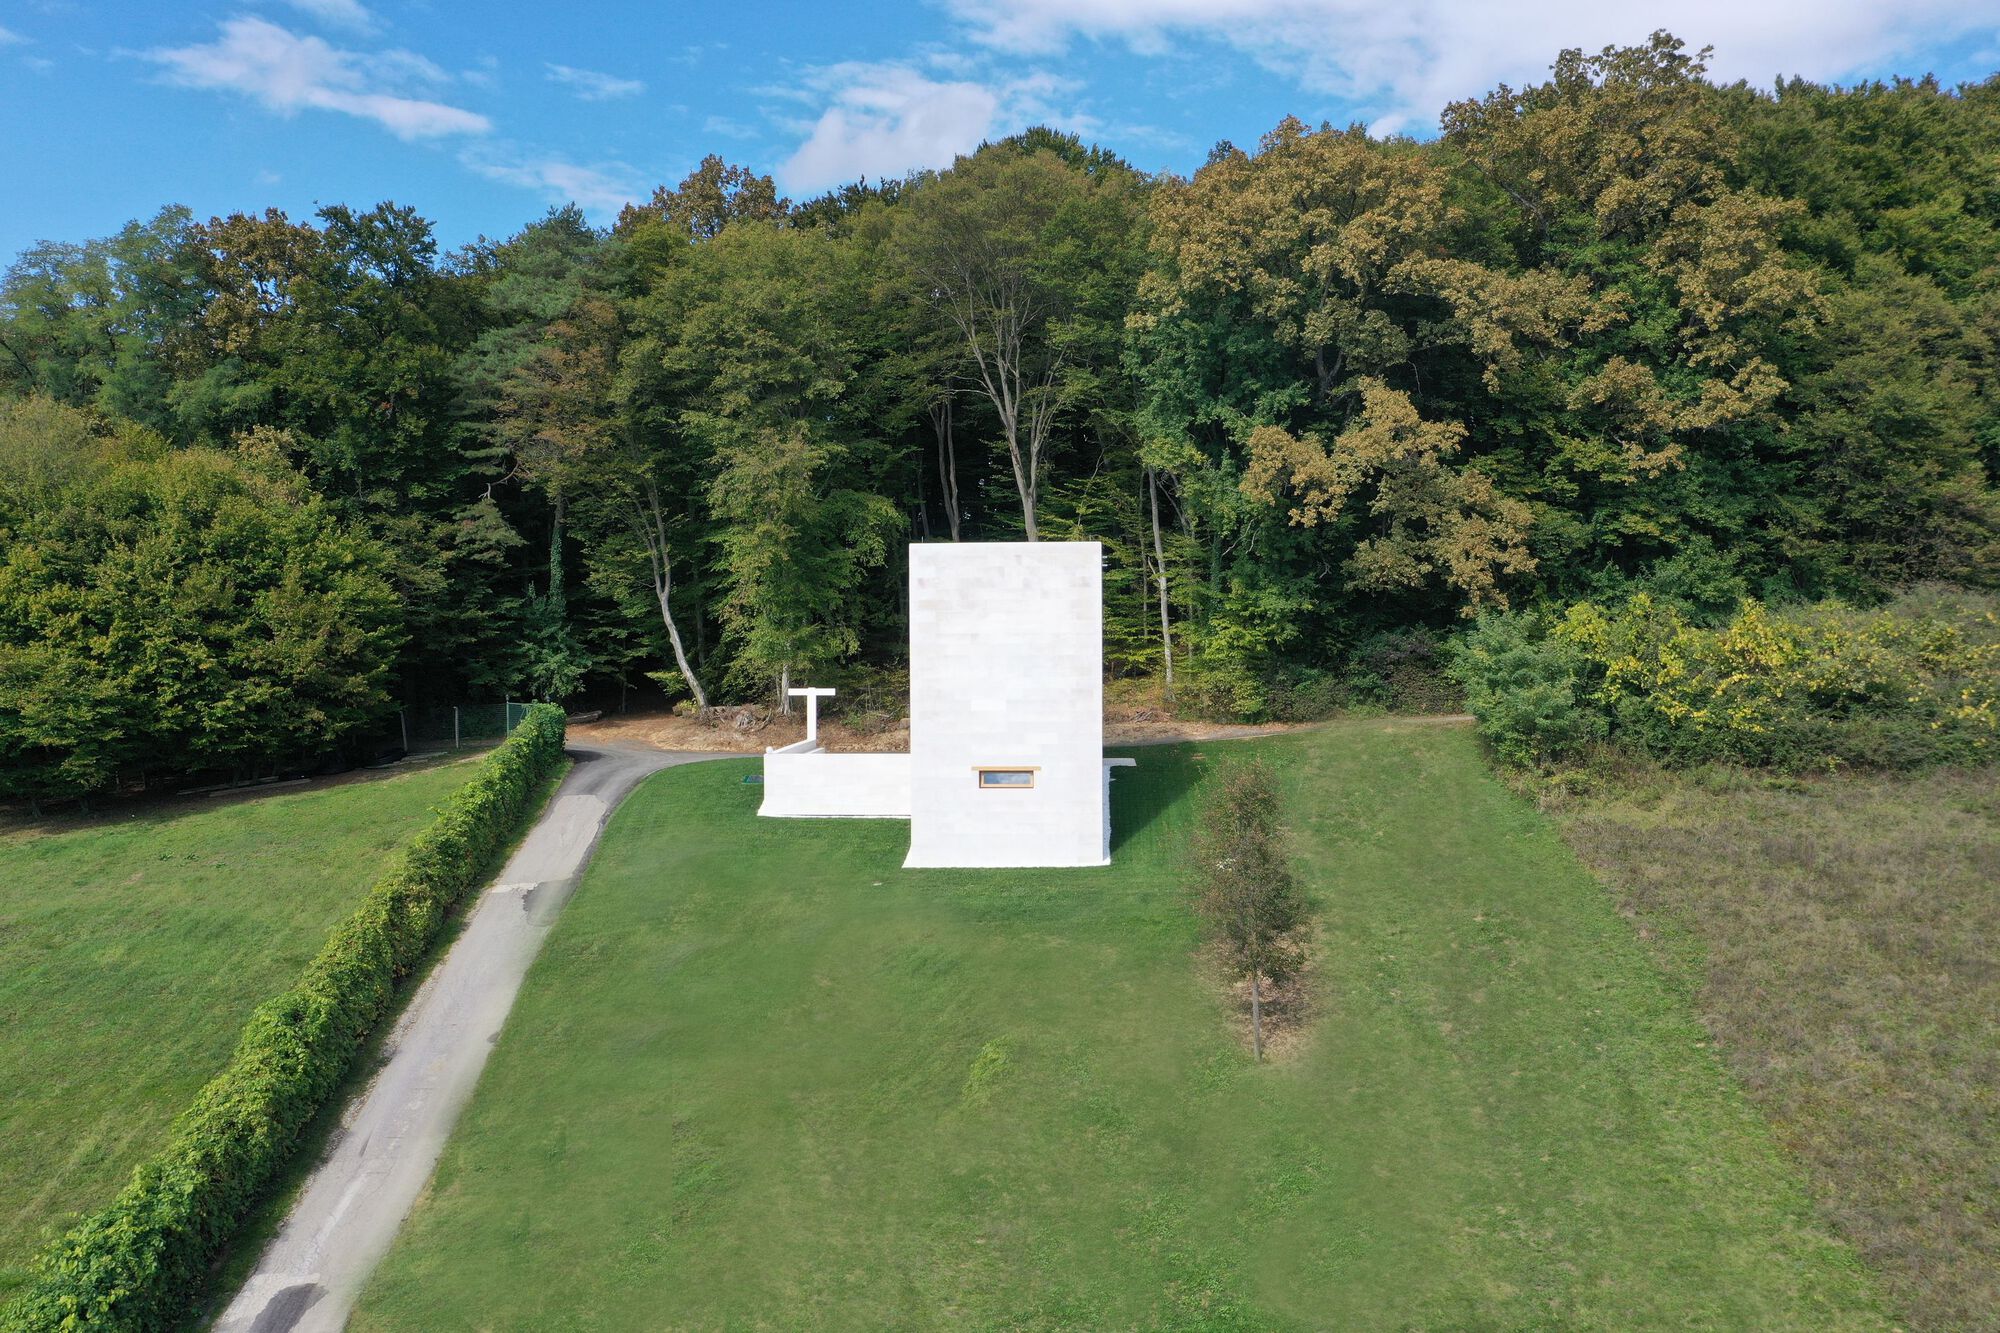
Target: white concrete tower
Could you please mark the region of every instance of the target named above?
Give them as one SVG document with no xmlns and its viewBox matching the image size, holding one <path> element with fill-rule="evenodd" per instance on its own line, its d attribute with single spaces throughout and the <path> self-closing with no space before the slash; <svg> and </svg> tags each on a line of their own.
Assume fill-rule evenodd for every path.
<svg viewBox="0 0 2000 1333">
<path fill-rule="evenodd" d="M 1107 864 L 1107 786 L 1102 750 L 1102 554 L 1097 542 L 917 544 L 910 548 L 910 670 L 911 840 L 908 867 L 1051 867 Z"/>
</svg>

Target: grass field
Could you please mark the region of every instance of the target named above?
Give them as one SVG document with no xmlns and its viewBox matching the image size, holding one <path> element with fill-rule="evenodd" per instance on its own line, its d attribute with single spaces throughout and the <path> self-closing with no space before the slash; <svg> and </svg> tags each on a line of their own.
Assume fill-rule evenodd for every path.
<svg viewBox="0 0 2000 1333">
<path fill-rule="evenodd" d="M 477 770 L 463 762 L 308 792 L 218 803 L 180 802 L 145 814 L 0 835 L 0 1301 L 16 1284 L 46 1230 L 108 1201 L 202 1084 L 222 1067 L 254 1005 L 283 989 L 379 872 L 392 850 L 423 825 L 429 811 Z"/>
<path fill-rule="evenodd" d="M 534 972 L 437 1176 L 350 1325 L 356 1329 L 1011 1328 L 1872 1328 L 1886 1325 L 1853 1256 L 1815 1222 L 1802 1184 L 1641 942 L 1543 819 L 1488 776 L 1468 730 L 1373 721 L 1272 741 L 1147 750 L 1117 785 L 1118 864 L 1097 872 L 901 872 L 904 828 L 884 821 L 758 821 L 752 761 L 688 766 L 652 778 L 625 806 Z M 1281 762 L 1302 864 L 1324 907 L 1316 1023 L 1281 1060 L 1255 1067 L 1204 968 L 1176 889 L 1189 814 L 1204 767 L 1260 751 Z"/>
<path fill-rule="evenodd" d="M 1803 782 L 1718 770 L 1693 775 L 1623 772 L 1561 817 L 1567 838 L 1613 887 L 1673 967 L 1689 976 L 1712 1031 L 1785 1143 L 1806 1162 L 1824 1206 L 1882 1277 L 1899 1313 L 1918 1329 L 2000 1329 L 2000 783 L 1993 772 L 1872 775 Z"/>
</svg>

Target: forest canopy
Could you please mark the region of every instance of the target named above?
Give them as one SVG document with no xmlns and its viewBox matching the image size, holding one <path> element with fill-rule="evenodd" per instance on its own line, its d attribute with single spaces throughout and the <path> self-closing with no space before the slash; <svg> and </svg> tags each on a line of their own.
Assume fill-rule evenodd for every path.
<svg viewBox="0 0 2000 1333">
<path fill-rule="evenodd" d="M 172 206 L 107 238 L 28 249 L 0 282 L 0 786 L 26 796 L 90 792 L 150 767 L 246 770 L 324 753 L 402 704 L 520 696 L 573 701 L 655 684 L 693 704 L 774 699 L 785 680 L 856 681 L 903 665 L 905 542 L 1093 538 L 1106 546 L 1106 665 L 1119 676 L 1164 677 L 1179 708 L 1257 717 L 1297 708 L 1316 682 L 1371 682 L 1486 617 L 1649 598 L 1699 626 L 1727 625 L 1746 605 L 1879 605 L 1914 584 L 1994 589 L 2000 564 L 2000 82 L 1714 85 L 1699 54 L 1663 33 L 1641 47 L 1561 53 L 1544 82 L 1452 103 L 1428 141 L 1286 119 L 1250 149 L 1220 142 L 1192 178 L 1148 175 L 1067 133 L 1036 128 L 904 181 L 861 182 L 802 204 L 717 156 L 599 230 L 572 207 L 446 254 L 419 213 L 398 203 L 207 219 Z"/>
</svg>

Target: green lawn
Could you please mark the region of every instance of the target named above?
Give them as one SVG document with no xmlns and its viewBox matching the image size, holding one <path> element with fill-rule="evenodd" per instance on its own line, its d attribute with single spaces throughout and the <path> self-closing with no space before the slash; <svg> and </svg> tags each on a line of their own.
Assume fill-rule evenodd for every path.
<svg viewBox="0 0 2000 1333">
<path fill-rule="evenodd" d="M 475 763 L 458 763 L 307 792 L 224 802 L 182 801 L 148 814 L 0 835 L 0 1299 L 23 1278 L 22 1268 L 49 1229 L 107 1202 L 202 1084 L 222 1067 L 254 1005 L 285 988 L 382 868 L 393 849 L 422 826 L 430 810 L 476 772 Z"/>
<path fill-rule="evenodd" d="M 1467 729 L 1374 721 L 1276 740 L 1147 750 L 1117 784 L 1117 865 L 1067 872 L 903 872 L 904 827 L 886 822 L 756 820 L 755 761 L 681 767 L 652 778 L 625 806 L 534 972 L 431 1189 L 365 1296 L 355 1329 L 1004 1328 L 1884 1328 L 1868 1279 L 1813 1215 L 1799 1177 L 1722 1066 L 1689 1006 L 1547 821 L 1489 777 Z M 1304 871 L 1324 907 L 1315 1026 L 1279 1062 L 1254 1066 L 1204 968 L 1178 890 L 1185 836 L 1203 769 L 1258 752 L 1280 762 Z"/>
</svg>

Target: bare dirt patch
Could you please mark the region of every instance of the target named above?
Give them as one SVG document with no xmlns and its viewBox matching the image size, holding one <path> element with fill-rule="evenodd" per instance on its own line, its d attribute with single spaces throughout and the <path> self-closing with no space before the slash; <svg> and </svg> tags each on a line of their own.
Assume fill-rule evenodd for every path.
<svg viewBox="0 0 2000 1333">
<path fill-rule="evenodd" d="M 754 706 L 715 708 L 707 719 L 676 715 L 665 710 L 614 715 L 586 723 L 573 723 L 568 730 L 571 741 L 663 750 L 757 754 L 805 739 L 805 723 L 802 711 L 788 716 Z M 819 730 L 821 743 L 827 750 L 897 752 L 908 750 L 908 721 L 873 717 L 857 720 L 822 717 Z"/>
<path fill-rule="evenodd" d="M 669 750 L 755 754 L 805 739 L 803 712 L 788 716 L 755 706 L 716 708 L 706 720 L 663 711 L 635 712 L 571 725 L 569 735 L 574 742 Z M 1109 747 L 1257 737 L 1302 730 L 1314 724 L 1274 723 L 1252 725 L 1179 719 L 1154 706 L 1109 704 L 1105 716 L 1105 744 Z M 878 714 L 823 716 L 820 725 L 821 746 L 832 752 L 906 752 L 909 747 L 909 719 Z"/>
<path fill-rule="evenodd" d="M 1317 969 L 1318 941 L 1316 937 L 1307 943 L 1305 961 L 1296 974 L 1282 985 L 1273 985 L 1267 978 L 1263 983 L 1261 1000 L 1264 1056 L 1267 1063 L 1287 1063 L 1309 1047 L 1311 1037 L 1324 1005 L 1317 993 Z M 1229 1024 L 1241 1049 L 1247 1054 L 1254 1051 L 1251 986 L 1247 979 L 1229 978 L 1218 950 L 1211 947 L 1200 952 L 1200 965 L 1211 986 L 1225 995 Z"/>
</svg>

